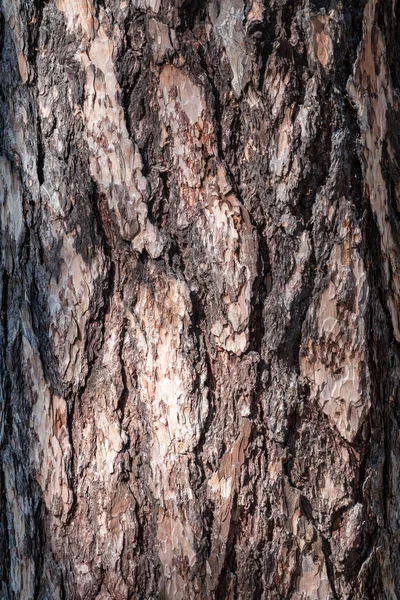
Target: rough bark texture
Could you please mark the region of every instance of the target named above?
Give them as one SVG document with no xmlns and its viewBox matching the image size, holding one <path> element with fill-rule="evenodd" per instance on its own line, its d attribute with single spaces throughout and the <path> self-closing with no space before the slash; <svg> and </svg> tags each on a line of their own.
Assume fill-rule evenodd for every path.
<svg viewBox="0 0 400 600">
<path fill-rule="evenodd" d="M 2 600 L 255 599 L 395 599 L 400 596 L 400 139 L 399 116 L 400 54 L 400 0 L 1 0 L 0 118 L 1 317 L 0 328 L 0 595 Z"/>
</svg>

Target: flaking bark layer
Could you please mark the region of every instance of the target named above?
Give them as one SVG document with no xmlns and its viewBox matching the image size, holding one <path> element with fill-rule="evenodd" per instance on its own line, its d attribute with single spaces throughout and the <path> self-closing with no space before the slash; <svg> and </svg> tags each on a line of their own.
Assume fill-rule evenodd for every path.
<svg viewBox="0 0 400 600">
<path fill-rule="evenodd" d="M 0 596 L 2 600 L 121 600 L 138 599 L 338 600 L 396 599 L 400 594 L 400 353 L 400 227 L 400 136 L 399 132 L 400 8 L 399 0 L 122 0 L 2 0 L 0 18 L 0 380 Z"/>
</svg>

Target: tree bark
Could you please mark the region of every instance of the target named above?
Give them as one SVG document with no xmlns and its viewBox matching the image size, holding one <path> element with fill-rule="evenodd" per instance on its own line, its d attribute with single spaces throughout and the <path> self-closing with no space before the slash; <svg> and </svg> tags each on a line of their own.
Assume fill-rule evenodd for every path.
<svg viewBox="0 0 400 600">
<path fill-rule="evenodd" d="M 0 412 L 0 595 L 3 600 L 253 599 L 390 600 L 400 597 L 400 218 L 400 157 L 399 100 L 400 69 L 400 1 L 394 0 L 37 0 L 2 0 L 0 27 L 0 229 L 1 233 Z"/>
</svg>

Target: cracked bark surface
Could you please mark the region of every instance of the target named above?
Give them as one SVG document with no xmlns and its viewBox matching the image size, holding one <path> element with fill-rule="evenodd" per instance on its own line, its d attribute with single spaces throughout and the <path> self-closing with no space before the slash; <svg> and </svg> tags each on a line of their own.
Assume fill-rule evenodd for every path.
<svg viewBox="0 0 400 600">
<path fill-rule="evenodd" d="M 0 297 L 0 596 L 3 600 L 280 599 L 396 599 L 400 594 L 400 324 L 400 271 L 399 266 L 400 154 L 399 103 L 400 65 L 400 5 L 398 0 L 123 0 L 2 0 L 0 23 Z"/>
</svg>

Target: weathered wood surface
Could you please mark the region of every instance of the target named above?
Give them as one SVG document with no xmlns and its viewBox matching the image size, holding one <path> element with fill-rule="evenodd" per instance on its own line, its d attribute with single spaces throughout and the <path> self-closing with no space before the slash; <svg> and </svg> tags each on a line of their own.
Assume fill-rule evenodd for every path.
<svg viewBox="0 0 400 600">
<path fill-rule="evenodd" d="M 1 0 L 0 139 L 1 318 L 0 329 L 0 595 L 2 600 L 257 599 L 394 599 L 400 596 L 400 323 L 400 137 L 399 114 L 400 54 L 400 4 L 398 0 L 53 0 Z"/>
</svg>

